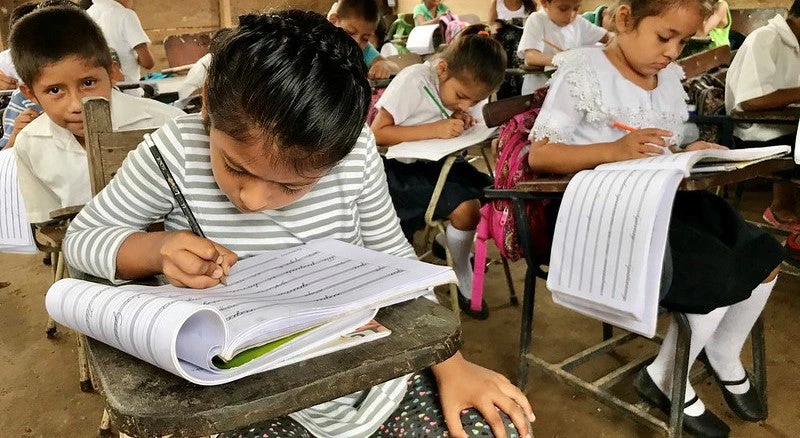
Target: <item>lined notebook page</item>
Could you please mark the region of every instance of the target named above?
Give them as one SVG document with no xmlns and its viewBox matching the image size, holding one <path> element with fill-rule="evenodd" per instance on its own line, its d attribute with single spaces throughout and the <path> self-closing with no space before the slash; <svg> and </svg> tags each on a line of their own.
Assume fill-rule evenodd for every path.
<svg viewBox="0 0 800 438">
<path fill-rule="evenodd" d="M 654 332 L 659 282 L 672 203 L 676 189 L 684 175 L 678 170 L 596 170 L 579 172 L 571 181 L 566 191 L 559 211 L 552 248 L 550 269 L 547 284 L 556 301 L 582 313 L 649 336 Z"/>
<path fill-rule="evenodd" d="M 489 128 L 484 123 L 480 123 L 462 132 L 460 136 L 450 139 L 433 139 L 409 142 L 405 142 L 389 147 L 385 158 L 402 159 L 421 159 L 437 161 L 452 153 L 457 152 L 482 142 L 490 138 L 495 132 L 497 128 Z"/>
<path fill-rule="evenodd" d="M 18 183 L 16 162 L 13 149 L 0 150 L 0 252 L 10 252 L 33 253 L 37 252 L 30 226 L 27 221 L 24 205 Z"/>
</svg>

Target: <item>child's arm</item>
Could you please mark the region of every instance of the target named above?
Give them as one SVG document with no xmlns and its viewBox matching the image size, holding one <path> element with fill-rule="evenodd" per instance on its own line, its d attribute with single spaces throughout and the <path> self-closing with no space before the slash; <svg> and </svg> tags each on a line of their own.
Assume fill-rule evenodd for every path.
<svg viewBox="0 0 800 438">
<path fill-rule="evenodd" d="M 155 65 L 155 63 L 147 43 L 142 43 L 133 48 L 137 55 L 137 61 L 140 66 L 146 69 L 152 69 Z"/>
<path fill-rule="evenodd" d="M 553 55 L 545 54 L 540 51 L 536 49 L 527 49 L 524 53 L 524 61 L 525 65 L 530 66 L 539 66 L 544 67 L 549 66 L 553 66 Z"/>
<path fill-rule="evenodd" d="M 699 37 L 704 37 L 708 36 L 709 32 L 717 27 L 722 28 L 726 27 L 728 24 L 728 3 L 724 1 L 718 1 L 715 5 L 712 13 L 703 23 L 702 27 L 695 35 Z"/>
<path fill-rule="evenodd" d="M 378 54 L 371 62 L 368 74 L 368 79 L 385 79 L 397 74 L 400 70 L 399 66 L 395 63 L 388 60 Z"/>
<path fill-rule="evenodd" d="M 565 174 L 575 173 L 582 170 L 593 168 L 600 164 L 638 158 L 644 158 L 652 154 L 662 154 L 667 142 L 662 138 L 673 135 L 668 131 L 651 128 L 637 130 L 614 142 L 575 146 L 562 143 L 550 143 L 546 137 L 532 142 L 528 158 L 529 166 L 536 172 L 542 173 Z"/>
<path fill-rule="evenodd" d="M 498 0 L 491 0 L 489 8 L 488 18 L 489 18 L 488 22 L 490 23 L 494 23 L 498 20 L 497 11 L 497 2 Z"/>
<path fill-rule="evenodd" d="M 537 66 L 544 67 L 553 65 L 553 55 L 546 54 L 544 53 L 546 45 L 544 31 L 544 24 L 536 14 L 531 14 L 526 21 L 523 30 L 518 47 L 517 54 L 524 62 L 528 66 Z"/>
<path fill-rule="evenodd" d="M 460 352 L 441 363 L 431 366 L 432 371 L 436 379 L 442 411 L 450 435 L 454 437 L 467 437 L 460 420 L 462 410 L 473 406 L 482 414 L 492 430 L 494 436 L 505 436 L 505 427 L 497 409 L 502 411 L 511 418 L 520 437 L 529 436 L 530 425 L 535 419 L 530 403 L 523 393 L 504 376 L 500 374 L 472 363 L 464 359 Z"/>
<path fill-rule="evenodd" d="M 432 139 L 436 138 L 445 139 L 456 137 L 462 133 L 465 128 L 464 121 L 454 118 L 445 119 L 434 122 L 411 126 L 403 126 L 395 125 L 393 116 L 385 109 L 381 108 L 371 126 L 377 144 L 381 146 L 391 146 L 408 141 L 414 141 Z"/>
<path fill-rule="evenodd" d="M 800 87 L 785 89 L 778 90 L 760 97 L 754 98 L 740 103 L 740 107 L 746 111 L 765 111 L 782 109 L 793 104 L 800 103 Z"/>
</svg>

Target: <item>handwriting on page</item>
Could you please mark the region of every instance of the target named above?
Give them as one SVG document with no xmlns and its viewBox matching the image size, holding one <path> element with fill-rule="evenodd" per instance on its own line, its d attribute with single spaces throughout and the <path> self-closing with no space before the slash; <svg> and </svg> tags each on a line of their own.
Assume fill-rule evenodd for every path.
<svg viewBox="0 0 800 438">
<path fill-rule="evenodd" d="M 8 149 L 0 152 L 0 251 L 29 252 L 35 252 L 36 248 L 30 227 L 25 216 L 25 210 L 17 179 L 17 168 L 13 149 Z"/>
</svg>

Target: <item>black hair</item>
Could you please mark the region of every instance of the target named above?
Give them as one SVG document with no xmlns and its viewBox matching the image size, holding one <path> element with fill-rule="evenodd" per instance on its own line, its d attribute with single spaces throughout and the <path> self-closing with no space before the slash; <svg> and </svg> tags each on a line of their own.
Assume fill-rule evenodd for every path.
<svg viewBox="0 0 800 438">
<path fill-rule="evenodd" d="M 79 7 L 80 7 L 85 10 L 88 10 L 93 4 L 93 0 L 79 0 L 78 3 Z"/>
<path fill-rule="evenodd" d="M 620 0 L 616 6 L 627 5 L 631 8 L 632 25 L 634 29 L 638 26 L 641 20 L 647 17 L 659 15 L 668 9 L 676 6 L 680 6 L 689 3 L 696 3 L 700 8 L 701 13 L 704 20 L 710 16 L 717 1 L 715 0 Z"/>
<path fill-rule="evenodd" d="M 79 5 L 69 0 L 44 0 L 36 5 L 37 10 L 50 7 L 67 7 L 82 8 Z"/>
<path fill-rule="evenodd" d="M 377 23 L 380 16 L 380 9 L 376 1 L 377 0 L 339 0 L 336 12 L 337 16 L 341 18 L 357 18 L 369 22 Z"/>
<path fill-rule="evenodd" d="M 25 84 L 32 86 L 44 67 L 60 61 L 70 56 L 74 56 L 110 71 L 111 67 L 111 56 L 108 46 L 101 30 L 93 20 L 81 9 L 76 7 L 54 6 L 36 10 L 19 20 L 11 31 L 9 42 L 13 62 L 20 77 Z"/>
<path fill-rule="evenodd" d="M 498 88 L 504 80 L 507 61 L 507 56 L 501 44 L 488 35 L 474 34 L 460 35 L 444 49 L 441 56 L 447 63 L 449 75 L 461 78 L 469 78 L 493 90 Z"/>
<path fill-rule="evenodd" d="M 288 10 L 272 13 L 239 16 L 239 26 L 213 50 L 205 90 L 206 124 L 240 141 L 263 139 L 266 148 L 272 147 L 281 150 L 281 161 L 293 164 L 298 172 L 329 168 L 350 153 L 364 126 L 370 100 L 371 92 L 361 51 L 355 41 L 344 31 L 334 26 L 318 13 L 296 10 Z"/>
<path fill-rule="evenodd" d="M 529 14 L 535 11 L 536 11 L 536 5 L 533 0 L 522 0 L 523 7 L 526 14 Z M 500 1 L 504 1 L 502 0 L 497 0 Z"/>
<path fill-rule="evenodd" d="M 800 0 L 795 0 L 792 4 L 789 10 L 789 15 L 795 17 L 800 17 Z"/>
<path fill-rule="evenodd" d="M 33 2 L 28 2 L 19 5 L 13 9 L 9 17 L 9 30 L 13 27 L 16 22 L 23 17 L 31 12 L 36 9 L 37 4 Z"/>
</svg>

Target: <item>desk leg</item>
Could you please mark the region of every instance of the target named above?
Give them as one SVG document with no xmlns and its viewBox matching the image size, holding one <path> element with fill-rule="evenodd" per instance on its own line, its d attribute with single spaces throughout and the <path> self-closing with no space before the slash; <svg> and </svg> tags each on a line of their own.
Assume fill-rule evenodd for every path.
<svg viewBox="0 0 800 438">
<path fill-rule="evenodd" d="M 521 319 L 518 364 L 517 385 L 523 392 L 527 384 L 528 362 L 526 357 L 529 351 L 532 338 L 532 330 L 534 310 L 536 275 L 538 271 L 538 262 L 534 260 L 530 237 L 530 224 L 525 209 L 525 201 L 513 198 L 514 213 L 521 245 L 527 266 L 526 271 Z"/>
</svg>

